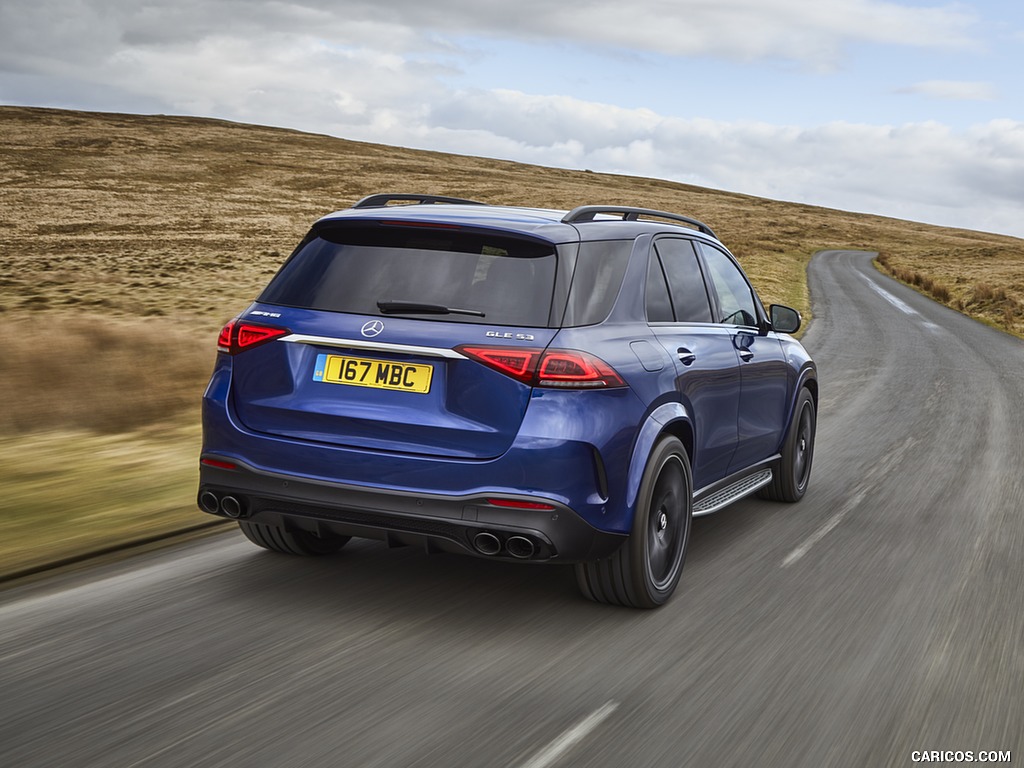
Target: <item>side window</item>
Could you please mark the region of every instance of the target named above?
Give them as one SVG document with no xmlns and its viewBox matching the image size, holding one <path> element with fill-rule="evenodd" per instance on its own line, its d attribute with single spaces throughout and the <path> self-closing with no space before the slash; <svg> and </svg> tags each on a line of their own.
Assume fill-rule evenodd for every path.
<svg viewBox="0 0 1024 768">
<path fill-rule="evenodd" d="M 574 327 L 597 324 L 607 318 L 620 291 L 633 246 L 633 240 L 587 241 L 580 244 L 563 322 L 565 327 Z"/>
<path fill-rule="evenodd" d="M 649 259 L 645 298 L 647 319 L 649 323 L 664 322 L 673 322 L 674 318 L 666 280 L 657 254 L 652 251 Z"/>
<path fill-rule="evenodd" d="M 676 321 L 691 323 L 711 323 L 712 319 L 710 304 L 702 272 L 692 243 L 689 239 L 673 238 L 658 239 L 655 247 L 661 259 L 668 282 Z"/>
<path fill-rule="evenodd" d="M 756 307 L 752 289 L 741 271 L 725 253 L 711 246 L 700 244 L 701 252 L 708 267 L 715 291 L 718 297 L 721 316 L 717 322 L 731 325 L 752 326 L 758 325 Z"/>
</svg>

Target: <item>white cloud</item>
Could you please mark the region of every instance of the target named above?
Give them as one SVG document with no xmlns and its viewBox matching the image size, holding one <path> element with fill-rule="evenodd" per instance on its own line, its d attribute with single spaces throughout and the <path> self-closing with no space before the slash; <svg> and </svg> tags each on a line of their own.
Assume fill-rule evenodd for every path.
<svg viewBox="0 0 1024 768">
<path fill-rule="evenodd" d="M 451 67 L 465 63 L 455 33 L 524 39 L 569 39 L 581 44 L 746 58 L 775 57 L 821 66 L 833 63 L 850 41 L 948 47 L 971 44 L 963 31 L 971 19 L 955 8 L 903 6 L 881 0 L 697 0 L 637 0 L 629 7 L 600 0 L 581 7 L 536 0 L 497 5 L 457 0 L 329 3 L 325 0 L 102 0 L 6 0 L 0 7 L 0 101 L 12 93 L 85 94 L 115 108 L 188 113 L 304 129 L 356 139 L 565 167 L 653 176 L 770 197 L 1024 235 L 1018 213 L 1024 175 L 1024 123 L 993 121 L 959 132 L 933 122 L 881 127 L 838 122 L 808 127 L 667 117 L 648 109 L 629 109 L 561 95 L 527 94 L 507 89 L 454 90 L 445 83 Z"/>
<path fill-rule="evenodd" d="M 437 83 L 438 68 L 382 51 L 328 45 L 316 38 L 294 37 L 284 44 L 255 37 L 249 39 L 210 37 L 193 46 L 174 45 L 121 52 L 103 64 L 103 82 L 116 83 L 128 91 L 143 83 L 145 88 L 155 90 L 179 112 L 228 116 L 234 119 L 310 128 L 329 123 L 363 127 L 390 110 L 428 102 L 444 93 Z"/>
<path fill-rule="evenodd" d="M 750 122 L 727 122 L 659 117 L 648 110 L 629 110 L 556 96 L 542 97 L 504 91 L 454 94 L 444 107 L 444 120 L 432 121 L 404 139 L 456 152 L 502 156 L 541 164 L 665 178 L 768 197 L 915 219 L 952 226 L 1024 234 L 1018 207 L 1024 188 L 1024 122 L 1005 120 L 989 122 L 959 133 L 936 122 L 881 127 L 840 122 L 805 128 Z"/>
<path fill-rule="evenodd" d="M 897 89 L 897 93 L 906 94 L 921 95 L 933 98 L 964 101 L 992 101 L 998 97 L 997 89 L 992 83 L 979 81 L 928 80 L 916 83 L 910 86 Z"/>
<path fill-rule="evenodd" d="M 429 4 L 414 0 L 393 0 L 383 12 L 376 2 L 348 3 L 345 11 L 354 15 L 386 13 L 389 20 L 422 28 L 532 40 L 552 39 L 685 56 L 708 55 L 750 60 L 766 57 L 805 62 L 817 66 L 833 66 L 848 42 L 855 41 L 935 48 L 955 48 L 974 45 L 968 33 L 975 20 L 972 14 L 951 6 L 911 7 L 884 0 L 763 0 L 635 0 L 626 6 L 619 0 L 592 0 L 586 4 L 552 3 L 548 0 L 520 0 L 515 3 L 481 3 L 476 0 L 435 0 Z"/>
<path fill-rule="evenodd" d="M 385 3 L 373 0 L 156 0 L 143 3 L 132 0 L 6 0 L 0 8 L 0 68 L 22 66 L 27 60 L 39 63 L 56 52 L 61 60 L 83 64 L 101 61 L 109 50 L 191 44 L 209 38 L 316 34 L 334 42 L 394 51 L 422 50 L 445 45 L 437 36 L 475 35 L 531 41 L 548 40 L 686 56 L 705 55 L 749 60 L 769 57 L 821 67 L 834 66 L 849 43 L 856 41 L 931 48 L 959 48 L 975 44 L 968 32 L 976 22 L 973 14 L 954 6 L 908 6 L 885 0 L 658 0 L 635 0 L 627 6 L 619 0 L 593 0 L 583 5 L 542 0 L 519 0 L 514 3 L 482 3 L 477 0 L 391 0 Z"/>
</svg>

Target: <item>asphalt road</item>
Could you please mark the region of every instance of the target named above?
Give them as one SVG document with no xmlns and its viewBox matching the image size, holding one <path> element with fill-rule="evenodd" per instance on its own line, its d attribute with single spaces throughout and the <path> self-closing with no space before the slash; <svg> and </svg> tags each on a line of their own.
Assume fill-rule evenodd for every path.
<svg viewBox="0 0 1024 768">
<path fill-rule="evenodd" d="M 138 766 L 510 766 L 904 766 L 916 750 L 1002 750 L 1024 759 L 1024 493 L 1021 440 L 1024 431 L 1024 344 L 944 309 L 875 272 L 866 254 L 825 253 L 813 260 L 810 273 L 815 319 L 805 341 L 819 363 L 822 397 L 812 489 L 798 506 L 748 500 L 697 522 L 682 585 L 670 605 L 651 613 L 605 607 L 579 599 L 570 569 L 508 565 L 358 542 L 336 558 L 312 561 L 263 553 L 234 532 L 131 560 L 8 590 L 0 598 L 0 766 Z"/>
</svg>

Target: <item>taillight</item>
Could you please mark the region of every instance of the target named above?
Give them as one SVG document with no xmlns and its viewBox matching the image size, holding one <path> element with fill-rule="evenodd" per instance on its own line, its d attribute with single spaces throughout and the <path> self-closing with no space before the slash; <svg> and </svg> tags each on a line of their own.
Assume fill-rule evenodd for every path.
<svg viewBox="0 0 1024 768">
<path fill-rule="evenodd" d="M 455 350 L 493 369 L 527 384 L 533 384 L 537 358 L 542 354 L 543 350 L 527 348 L 487 348 L 462 345 Z"/>
<path fill-rule="evenodd" d="M 231 353 L 232 337 L 236 321 L 232 320 L 225 325 L 220 331 L 217 344 L 219 352 L 220 351 Z"/>
<path fill-rule="evenodd" d="M 288 329 L 244 322 L 233 320 L 224 326 L 220 332 L 218 339 L 218 350 L 234 355 L 273 340 L 289 333 Z"/>
<path fill-rule="evenodd" d="M 544 387 L 579 388 L 619 387 L 624 386 L 623 380 L 608 364 L 596 357 L 582 352 L 567 350 L 553 350 L 545 353 L 541 360 L 538 373 L 538 385 Z"/>
<path fill-rule="evenodd" d="M 622 387 L 626 384 L 613 368 L 597 357 L 588 353 L 575 350 L 508 347 L 480 347 L 463 345 L 456 348 L 458 352 L 491 368 L 531 386 L 562 388 L 603 388 Z"/>
</svg>

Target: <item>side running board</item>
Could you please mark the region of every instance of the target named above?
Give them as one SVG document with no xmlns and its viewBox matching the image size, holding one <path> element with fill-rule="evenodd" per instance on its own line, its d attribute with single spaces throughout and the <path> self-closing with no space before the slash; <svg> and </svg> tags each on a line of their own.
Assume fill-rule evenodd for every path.
<svg viewBox="0 0 1024 768">
<path fill-rule="evenodd" d="M 773 476 L 770 468 L 743 478 L 735 483 L 702 498 L 693 505 L 693 516 L 700 516 L 713 513 L 761 488 L 771 482 Z"/>
</svg>

